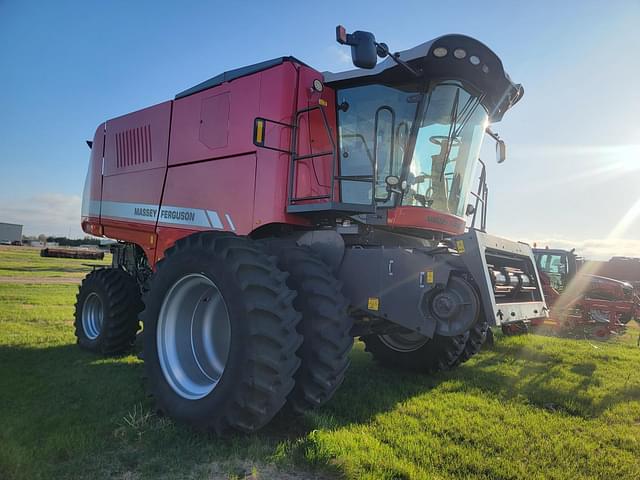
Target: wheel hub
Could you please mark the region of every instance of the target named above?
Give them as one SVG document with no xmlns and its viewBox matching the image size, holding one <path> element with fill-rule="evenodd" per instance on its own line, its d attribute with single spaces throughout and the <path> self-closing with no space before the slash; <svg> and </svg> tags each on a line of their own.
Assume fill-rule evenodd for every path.
<svg viewBox="0 0 640 480">
<path fill-rule="evenodd" d="M 104 317 L 104 309 L 102 301 L 100 297 L 96 292 L 92 292 L 86 298 L 82 308 L 82 326 L 86 337 L 91 340 L 94 340 L 101 334 Z"/>
<path fill-rule="evenodd" d="M 433 300 L 432 307 L 434 312 L 438 317 L 447 319 L 456 316 L 460 309 L 460 299 L 455 299 L 451 292 L 445 291 L 436 295 Z"/>
<path fill-rule="evenodd" d="M 454 336 L 462 334 L 469 330 L 475 323 L 479 313 L 480 303 L 473 287 L 465 280 L 457 276 L 452 276 L 445 288 L 425 295 L 423 302 L 423 312 L 427 318 L 431 317 L 436 321 L 435 333 L 444 336 Z"/>
<path fill-rule="evenodd" d="M 428 338 L 416 332 L 399 332 L 383 335 L 378 335 L 381 342 L 391 349 L 400 352 L 411 352 L 417 350 L 428 342 Z"/>
<path fill-rule="evenodd" d="M 164 299 L 158 319 L 157 332 L 157 346 L 160 365 L 166 380 L 175 393 L 188 400 L 196 400 L 205 397 L 215 389 L 225 369 L 231 342 L 231 324 L 227 307 L 220 291 L 211 279 L 202 274 L 188 274 L 179 279 L 169 290 Z"/>
</svg>

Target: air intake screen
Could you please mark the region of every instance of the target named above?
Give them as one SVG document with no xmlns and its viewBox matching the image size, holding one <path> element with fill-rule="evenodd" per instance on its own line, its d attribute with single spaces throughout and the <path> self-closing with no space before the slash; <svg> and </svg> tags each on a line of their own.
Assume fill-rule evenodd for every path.
<svg viewBox="0 0 640 480">
<path fill-rule="evenodd" d="M 116 134 L 116 167 L 120 168 L 152 162 L 151 141 L 151 125 L 144 125 L 144 126 L 123 131 Z"/>
</svg>

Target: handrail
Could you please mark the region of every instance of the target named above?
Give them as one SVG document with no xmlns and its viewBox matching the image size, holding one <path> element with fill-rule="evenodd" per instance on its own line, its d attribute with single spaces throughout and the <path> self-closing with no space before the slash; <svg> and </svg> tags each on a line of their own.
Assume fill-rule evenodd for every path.
<svg viewBox="0 0 640 480">
<path fill-rule="evenodd" d="M 470 227 L 471 229 L 475 229 L 476 219 L 478 211 L 478 207 L 481 206 L 480 217 L 480 231 L 485 232 L 486 230 L 487 207 L 488 199 L 488 187 L 486 181 L 486 165 L 480 158 L 478 160 L 482 167 L 481 173 L 479 179 L 478 189 L 477 192 L 470 192 L 475 198 L 475 202 L 473 215 Z"/>
<path fill-rule="evenodd" d="M 291 207 L 300 202 L 325 199 L 330 203 L 334 203 L 335 198 L 336 182 L 348 181 L 370 183 L 372 187 L 372 197 L 375 184 L 375 175 L 339 175 L 337 171 L 338 165 L 337 145 L 331 130 L 325 109 L 320 105 L 315 105 L 298 110 L 294 116 L 292 124 L 271 120 L 258 116 L 254 121 L 254 140 L 256 136 L 255 132 L 258 127 L 258 122 L 264 122 L 262 126 L 266 134 L 266 123 L 269 122 L 291 129 L 290 150 L 266 145 L 266 137 L 259 143 L 253 142 L 256 146 L 276 151 L 290 155 L 290 163 L 288 183 L 287 206 Z M 331 155 L 331 177 L 330 190 L 328 194 L 297 197 L 294 192 L 298 161 L 327 156 Z M 313 153 L 298 155 L 299 142 L 298 133 L 300 127 L 299 120 L 301 115 L 308 114 L 315 110 L 319 110 L 322 116 L 322 121 L 331 145 L 331 150 Z M 375 199 L 372 198 L 372 204 L 363 204 L 363 207 L 375 207 Z"/>
</svg>

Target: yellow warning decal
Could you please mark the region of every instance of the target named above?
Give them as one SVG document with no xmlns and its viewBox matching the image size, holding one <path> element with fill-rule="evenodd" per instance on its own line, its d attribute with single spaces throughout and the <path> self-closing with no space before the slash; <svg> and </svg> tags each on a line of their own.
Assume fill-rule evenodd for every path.
<svg viewBox="0 0 640 480">
<path fill-rule="evenodd" d="M 426 273 L 426 280 L 428 284 L 433 284 L 434 282 L 434 274 L 433 270 L 428 270 Z"/>
<path fill-rule="evenodd" d="M 465 251 L 464 241 L 462 240 L 456 240 L 456 248 L 459 254 L 460 253 L 464 253 Z"/>
<path fill-rule="evenodd" d="M 378 311 L 379 309 L 379 298 L 375 297 L 369 297 L 368 300 L 368 309 L 374 311 Z"/>
</svg>

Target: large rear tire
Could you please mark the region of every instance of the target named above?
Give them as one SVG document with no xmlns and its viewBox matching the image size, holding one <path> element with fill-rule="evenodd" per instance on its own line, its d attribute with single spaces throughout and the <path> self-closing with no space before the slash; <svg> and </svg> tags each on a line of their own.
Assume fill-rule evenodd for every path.
<svg viewBox="0 0 640 480">
<path fill-rule="evenodd" d="M 75 307 L 75 333 L 78 345 L 83 349 L 106 355 L 116 355 L 121 354 L 131 349 L 134 343 L 139 326 L 138 316 L 143 307 L 139 288 L 133 277 L 123 270 L 115 268 L 104 268 L 92 272 L 87 275 L 80 286 Z"/>
<path fill-rule="evenodd" d="M 301 363 L 295 353 L 303 340 L 296 330 L 300 317 L 293 307 L 294 292 L 284 283 L 288 275 L 277 268 L 274 258 L 267 255 L 249 239 L 225 233 L 203 232 L 182 239 L 166 251 L 149 282 L 149 290 L 144 296 L 145 309 L 141 316 L 144 323 L 144 357 L 150 392 L 160 411 L 176 419 L 204 429 L 212 429 L 219 433 L 231 428 L 251 433 L 263 426 L 281 409 L 294 386 L 293 376 Z"/>
<path fill-rule="evenodd" d="M 448 337 L 436 335 L 431 339 L 412 332 L 381 335 L 368 335 L 360 338 L 365 344 L 365 350 L 373 355 L 374 359 L 381 364 L 388 366 L 431 373 L 450 369 L 458 365 L 458 360 L 464 352 L 469 336 L 468 332 L 459 335 Z"/>
<path fill-rule="evenodd" d="M 353 338 L 350 333 L 354 321 L 348 314 L 348 303 L 341 291 L 341 284 L 333 275 L 330 269 L 310 248 L 297 246 L 280 250 L 278 257 L 278 267 L 290 274 L 286 284 L 298 293 L 293 305 L 302 315 L 302 320 L 298 325 L 298 331 L 303 337 L 303 342 L 297 353 L 303 362 L 295 376 L 295 386 L 288 398 L 288 403 L 292 410 L 299 413 L 321 406 L 329 400 L 342 383 L 350 362 L 349 356 L 353 343 Z"/>
</svg>

